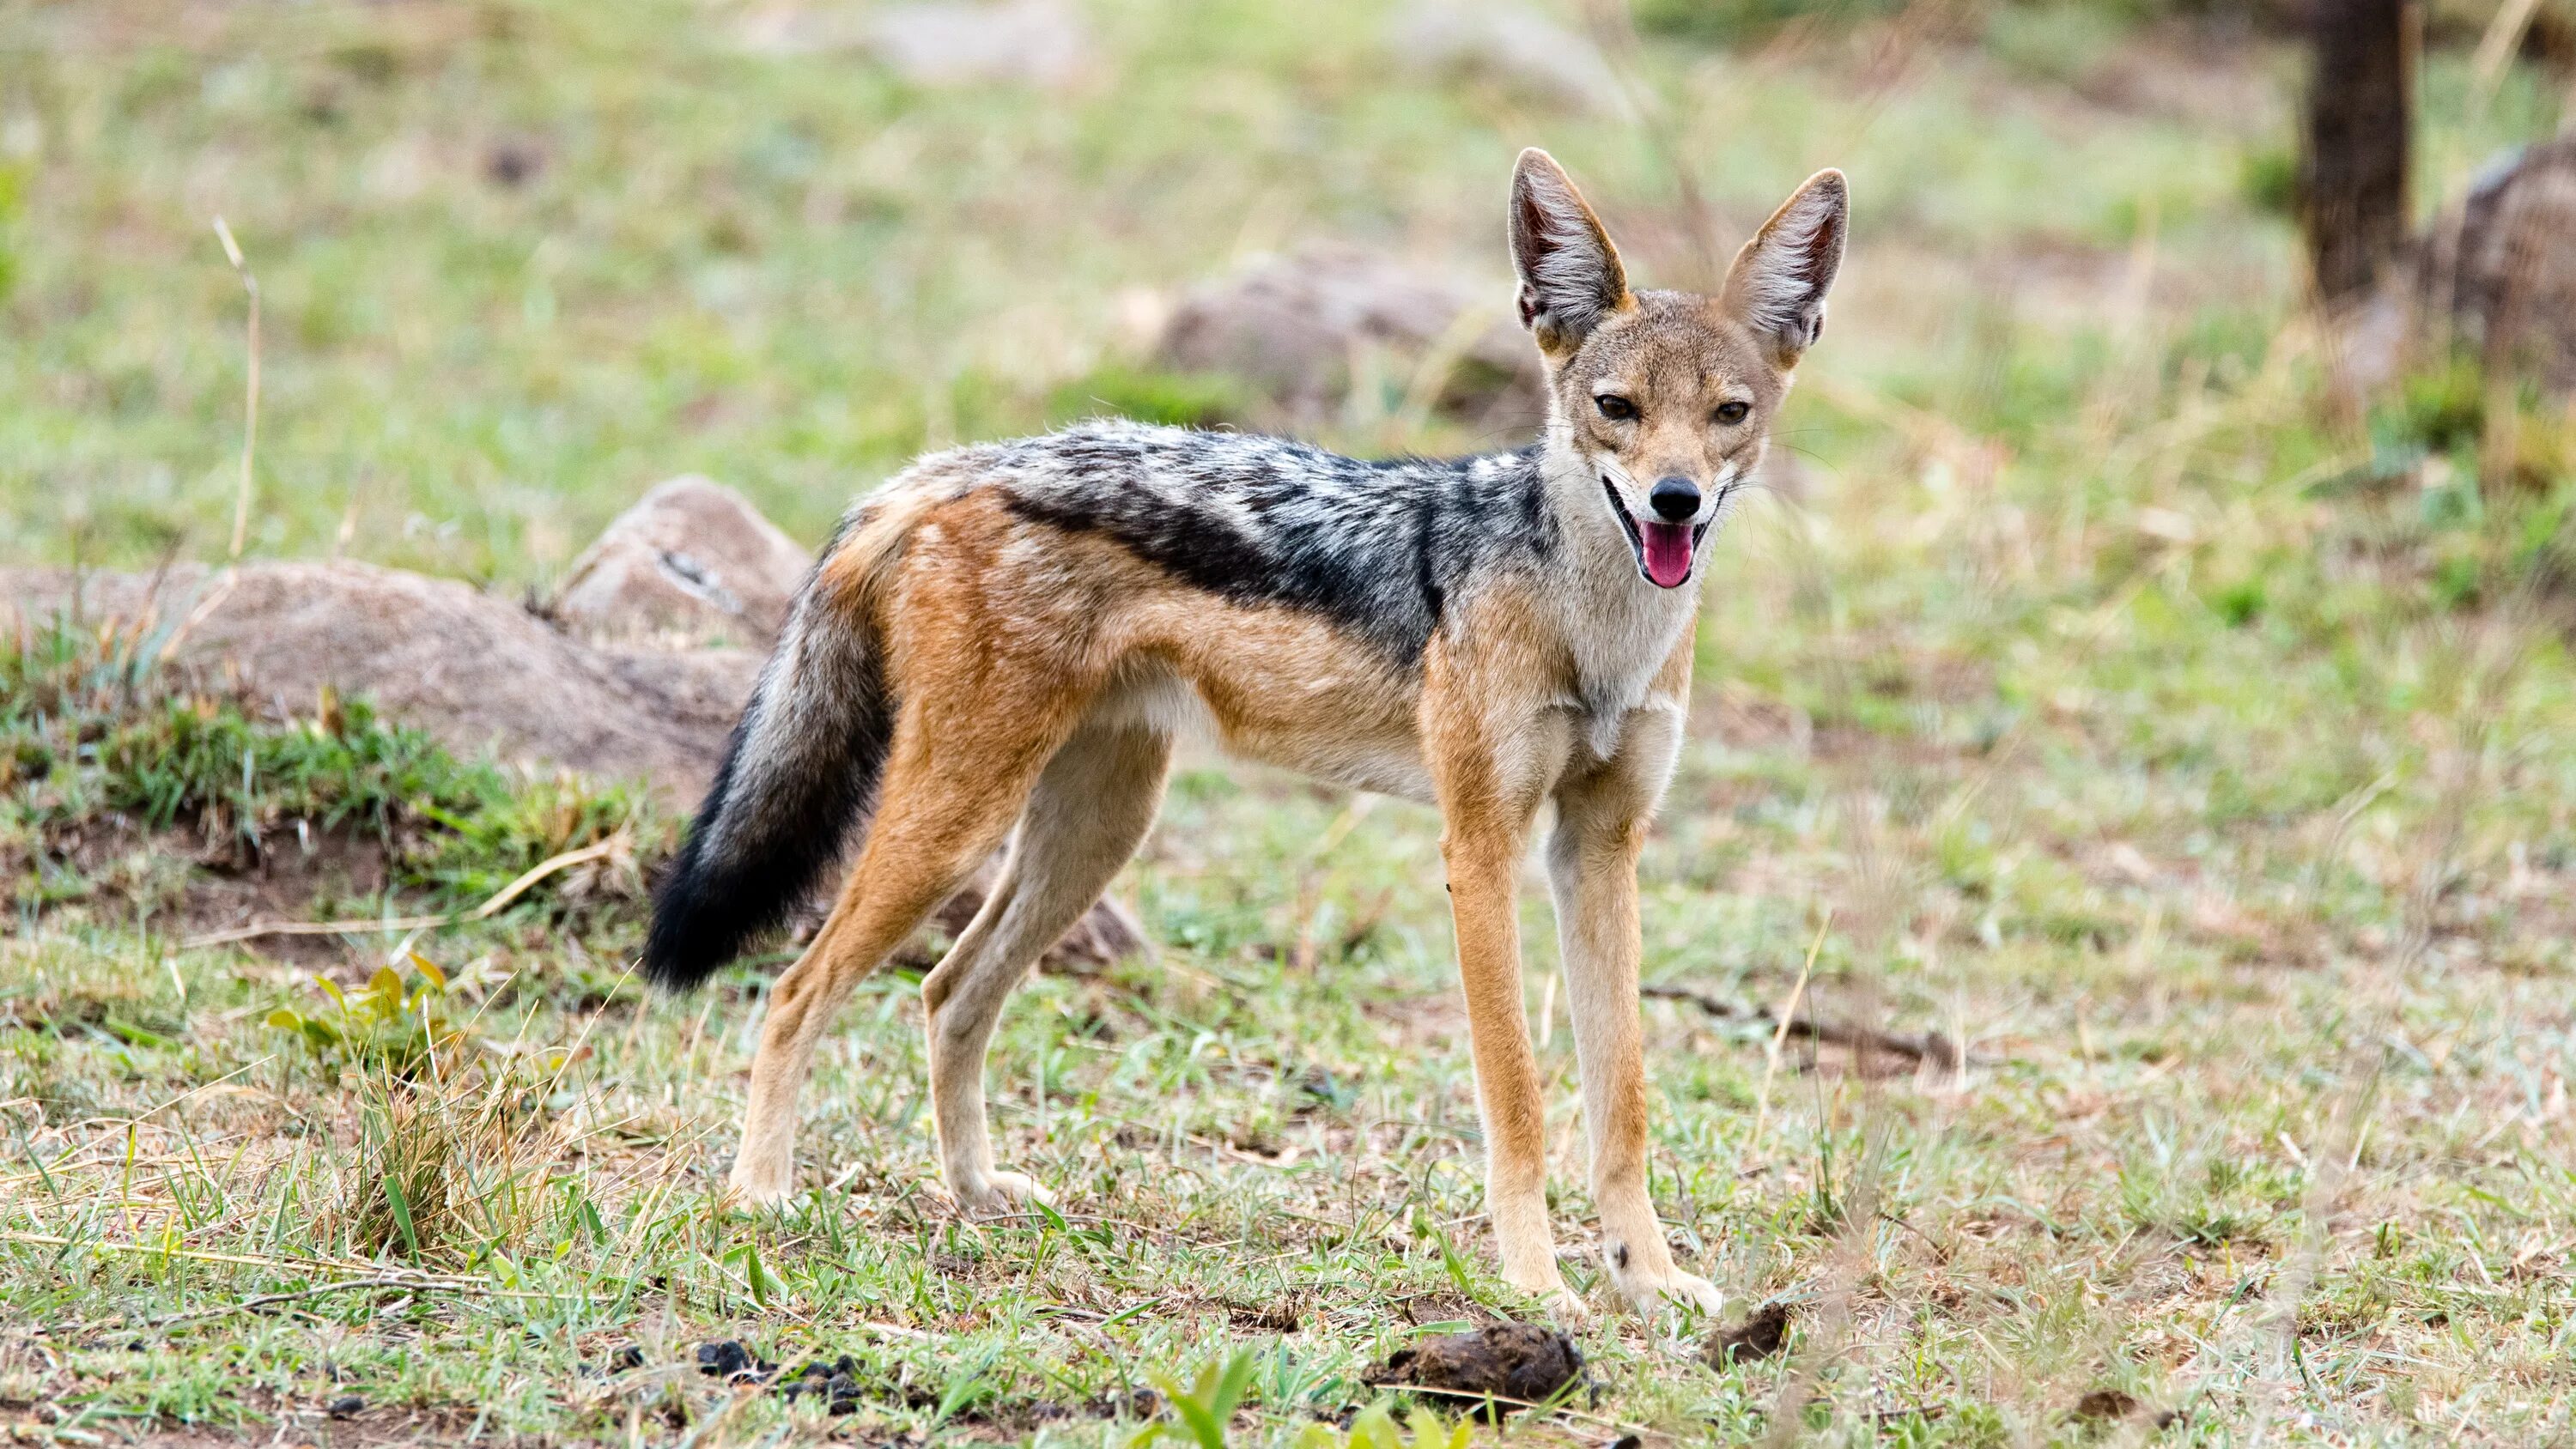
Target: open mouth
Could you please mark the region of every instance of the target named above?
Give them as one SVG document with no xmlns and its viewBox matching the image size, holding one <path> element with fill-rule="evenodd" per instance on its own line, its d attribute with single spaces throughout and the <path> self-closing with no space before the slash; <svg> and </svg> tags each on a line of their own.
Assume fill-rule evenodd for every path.
<svg viewBox="0 0 2576 1449">
<path fill-rule="evenodd" d="M 1669 589 L 1683 586 L 1690 578 L 1696 546 L 1714 519 L 1695 525 L 1650 520 L 1641 522 L 1630 513 L 1615 485 L 1605 474 L 1602 479 L 1611 508 L 1631 543 L 1642 576 L 1658 587 Z"/>
</svg>

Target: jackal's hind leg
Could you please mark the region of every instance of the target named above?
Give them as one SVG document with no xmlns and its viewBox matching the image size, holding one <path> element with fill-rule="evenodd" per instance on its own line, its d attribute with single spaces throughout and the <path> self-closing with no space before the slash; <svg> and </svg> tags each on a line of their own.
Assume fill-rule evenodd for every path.
<svg viewBox="0 0 2576 1449">
<path fill-rule="evenodd" d="M 1023 1174 L 996 1170 L 988 1132 L 983 1077 L 989 1041 L 1001 1008 L 1036 959 L 1097 900 L 1143 838 L 1159 807 L 1169 754 L 1168 741 L 1145 729 L 1121 728 L 1078 732 L 1048 765 L 1030 798 L 996 887 L 948 955 L 923 984 L 932 1090 L 943 1172 L 953 1194 L 970 1210 L 995 1211 L 1024 1200 L 1048 1200 L 1044 1189 Z"/>
<path fill-rule="evenodd" d="M 926 740 L 933 728 L 915 711 L 902 719 L 866 844 L 826 922 L 804 955 L 773 984 L 752 1071 L 741 1145 L 727 1184 L 730 1198 L 741 1205 L 767 1205 L 784 1199 L 792 1188 L 796 1102 L 821 1036 L 857 984 L 880 966 L 965 879 L 1010 827 L 1049 751 L 1028 746 L 1029 740 L 959 741 L 952 754 L 944 741 L 937 765 Z"/>
</svg>

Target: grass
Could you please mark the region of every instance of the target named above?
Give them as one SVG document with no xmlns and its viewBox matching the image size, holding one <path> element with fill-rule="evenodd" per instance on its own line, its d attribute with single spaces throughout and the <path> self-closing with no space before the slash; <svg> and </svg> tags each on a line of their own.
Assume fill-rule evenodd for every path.
<svg viewBox="0 0 2576 1449">
<path fill-rule="evenodd" d="M 2431 370 L 2377 398 L 2346 397 L 2295 297 L 2290 241 L 2265 178 L 2288 135 L 2284 55 L 2258 37 L 2215 57 L 2168 30 L 1998 5 L 1941 40 L 1855 5 L 1839 27 L 1780 27 L 1743 5 L 1751 40 L 1650 25 L 1642 65 L 1669 108 L 1664 133 L 1727 224 L 1743 224 L 1815 164 L 1844 164 L 1859 202 L 1853 258 L 1784 435 L 1782 487 L 1724 542 L 1701 637 L 1699 722 L 1645 864 L 1646 978 L 1756 1008 L 1786 1003 L 1814 950 L 1810 1010 L 1964 1041 L 1966 1069 L 1879 1079 L 1674 999 L 1648 1002 L 1658 1206 L 1734 1322 L 1775 1300 L 1796 1310 L 1784 1356 L 1711 1369 L 1697 1322 L 1600 1319 L 1580 1334 L 1603 1392 L 1507 1437 L 1918 1444 L 2145 1440 L 2073 1415 L 2102 1389 L 2181 1415 L 2157 1443 L 2553 1442 L 2576 1432 L 2576 1159 L 2568 1127 L 2576 791 L 2564 418 L 2531 399 L 2516 463 L 2482 457 L 2484 385 Z M 1477 1193 L 1479 1147 L 1431 815 L 1194 764 L 1123 883 L 1162 959 L 1032 982 L 1003 1020 L 993 1079 L 1000 1155 L 1058 1189 L 1058 1212 L 965 1221 L 934 1188 L 914 979 L 868 983 L 821 1055 L 791 1210 L 747 1219 L 715 1210 L 765 978 L 742 969 L 697 999 L 649 998 L 621 981 L 642 926 L 631 894 L 544 890 L 490 919 L 290 955 L 180 945 L 207 874 L 306 834 L 376 833 L 399 867 L 350 913 L 454 912 L 546 856 L 626 830 L 645 869 L 669 828 L 630 796 L 449 759 L 353 703 L 285 729 L 159 692 L 127 643 L 46 635 L 13 653 L 0 697 L 16 927 L 0 950 L 0 1415 L 40 1437 L 782 1441 L 1204 1437 L 1133 1392 L 1239 1398 L 1237 1442 L 1396 1442 L 1394 1419 L 1311 1427 L 1378 1398 L 1366 1370 L 1431 1326 L 1524 1309 L 1491 1275 Z M 925 442 L 1034 429 L 1074 408 L 1220 418 L 1241 401 L 1223 380 L 1158 376 L 1124 337 L 1125 292 L 1186 286 L 1246 250 L 1338 234 L 1493 273 L 1493 195 L 1515 146 L 1544 140 L 1591 186 L 1646 277 L 1690 264 L 1669 156 L 1619 119 L 1558 114 L 1482 78 L 1411 76 L 1382 54 L 1375 10 L 1094 4 L 1095 74 L 1068 93 L 918 90 L 851 56 L 747 52 L 731 5 L 0 7 L 0 240 L 11 280 L 0 366 L 0 507 L 18 560 L 132 565 L 226 550 L 240 449 L 241 287 L 205 222 L 223 211 L 262 282 L 267 332 L 254 555 L 329 552 L 539 586 L 648 481 L 688 466 L 718 473 L 803 537 Z M 2564 83 L 2523 68 L 2473 108 L 2462 54 L 2436 49 L 2424 85 L 2428 206 L 2508 139 L 2546 133 Z M 1563 1224 L 1582 1247 L 1581 1137 L 1545 906 L 1533 889 L 1525 921 Z M 734 1337 L 773 1361 L 851 1359 L 854 1417 L 696 1374 L 697 1344 Z M 139 843 L 100 858 L 65 843 L 122 815 Z M 1358 401 L 1340 440 L 1385 447 L 1391 420 Z M 504 145 L 541 159 L 516 185 L 486 163 Z M 1475 446 L 1435 420 L 1396 447 Z"/>
<path fill-rule="evenodd" d="M 142 922 L 185 890 L 179 878 L 141 889 L 156 860 L 175 853 L 234 870 L 257 869 L 274 856 L 312 856 L 318 841 L 380 853 L 388 885 L 420 889 L 445 906 L 472 905 L 555 854 L 607 844 L 620 864 L 584 877 L 592 897 L 634 905 L 642 896 L 634 855 L 668 844 L 674 824 L 633 786 L 507 771 L 487 762 L 458 762 L 418 730 L 379 720 L 366 702 L 323 697 L 314 716 L 283 728 L 254 723 L 235 702 L 171 693 L 153 675 L 162 635 L 137 636 L 112 620 L 89 632 L 55 619 L 0 652 L 0 833 L 0 862 L 12 877 L 12 902 L 25 910 L 99 900 Z"/>
</svg>

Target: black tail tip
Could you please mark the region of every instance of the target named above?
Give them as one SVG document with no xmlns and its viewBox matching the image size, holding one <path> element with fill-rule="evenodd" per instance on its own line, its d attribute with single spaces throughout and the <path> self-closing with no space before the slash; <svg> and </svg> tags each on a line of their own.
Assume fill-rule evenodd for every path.
<svg viewBox="0 0 2576 1449">
<path fill-rule="evenodd" d="M 652 986 L 676 994 L 693 990 L 735 958 L 761 923 L 744 919 L 741 910 L 727 907 L 727 897 L 739 902 L 739 893 L 714 890 L 691 850 L 685 853 L 655 894 L 653 914 L 641 963 L 641 974 Z"/>
<path fill-rule="evenodd" d="M 658 915 L 640 961 L 640 975 L 652 987 L 674 994 L 684 994 L 698 987 L 731 959 L 731 953 L 710 949 L 708 943 L 686 939 L 679 932 L 667 931 Z"/>
<path fill-rule="evenodd" d="M 704 959 L 687 959 L 648 948 L 639 963 L 639 974 L 647 985 L 657 991 L 672 995 L 684 995 L 694 991 L 721 966 L 721 962 L 710 963 Z"/>
</svg>

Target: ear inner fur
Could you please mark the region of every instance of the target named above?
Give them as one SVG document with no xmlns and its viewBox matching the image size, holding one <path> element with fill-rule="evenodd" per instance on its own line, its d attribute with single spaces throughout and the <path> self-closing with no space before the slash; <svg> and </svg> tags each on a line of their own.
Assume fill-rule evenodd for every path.
<svg viewBox="0 0 2576 1449">
<path fill-rule="evenodd" d="M 1826 170 L 1809 179 L 1772 215 L 1735 257 L 1721 295 L 1727 308 L 1757 333 L 1773 338 L 1782 355 L 1793 360 L 1822 335 L 1826 297 L 1840 268 L 1848 222 L 1847 182 L 1840 171 Z"/>
<path fill-rule="evenodd" d="M 1608 315 L 1631 305 L 1623 264 L 1605 229 L 1569 178 L 1545 152 L 1533 148 L 1523 153 L 1514 175 L 1510 213 L 1511 250 L 1518 279 L 1516 301 L 1521 322 L 1531 330 L 1543 352 L 1552 357 L 1572 350 Z"/>
</svg>

